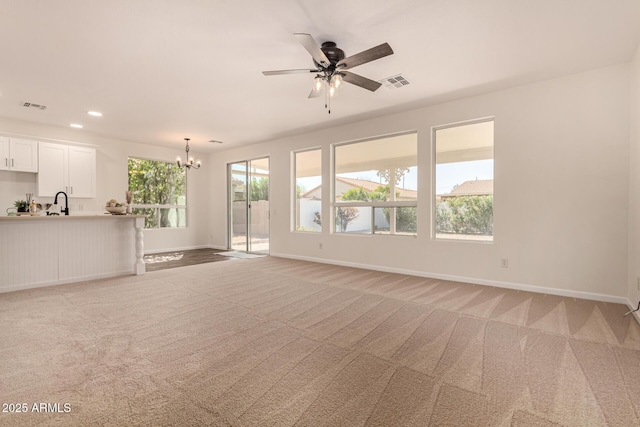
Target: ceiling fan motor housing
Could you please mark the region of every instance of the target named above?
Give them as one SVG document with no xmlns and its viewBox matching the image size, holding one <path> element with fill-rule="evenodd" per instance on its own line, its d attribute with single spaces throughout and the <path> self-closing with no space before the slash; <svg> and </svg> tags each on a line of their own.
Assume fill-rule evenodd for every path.
<svg viewBox="0 0 640 427">
<path fill-rule="evenodd" d="M 322 43 L 321 48 L 327 58 L 331 62 L 330 66 L 334 67 L 339 61 L 345 58 L 345 54 L 343 50 L 337 47 L 336 43 L 331 41 L 327 41 Z M 314 59 L 314 63 L 318 66 L 320 65 Z"/>
</svg>

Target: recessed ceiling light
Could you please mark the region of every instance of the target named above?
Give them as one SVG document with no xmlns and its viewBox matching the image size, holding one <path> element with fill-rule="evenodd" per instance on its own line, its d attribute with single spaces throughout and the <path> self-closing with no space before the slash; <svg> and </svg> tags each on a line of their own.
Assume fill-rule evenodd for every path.
<svg viewBox="0 0 640 427">
<path fill-rule="evenodd" d="M 98 117 L 102 117 L 103 114 L 101 112 L 93 111 L 89 111 L 88 114 L 92 116 Z"/>
<path fill-rule="evenodd" d="M 74 123 L 70 124 L 71 127 L 76 128 L 82 128 L 84 127 L 80 124 L 77 124 Z"/>
</svg>

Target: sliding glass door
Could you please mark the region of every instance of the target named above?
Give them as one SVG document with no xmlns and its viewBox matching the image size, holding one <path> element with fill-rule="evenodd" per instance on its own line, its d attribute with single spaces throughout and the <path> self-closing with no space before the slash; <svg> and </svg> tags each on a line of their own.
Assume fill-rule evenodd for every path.
<svg viewBox="0 0 640 427">
<path fill-rule="evenodd" d="M 229 249 L 238 251 L 267 254 L 269 253 L 269 235 L 270 231 L 269 224 L 270 215 L 269 210 L 269 157 L 237 162 L 228 165 L 229 201 Z"/>
</svg>

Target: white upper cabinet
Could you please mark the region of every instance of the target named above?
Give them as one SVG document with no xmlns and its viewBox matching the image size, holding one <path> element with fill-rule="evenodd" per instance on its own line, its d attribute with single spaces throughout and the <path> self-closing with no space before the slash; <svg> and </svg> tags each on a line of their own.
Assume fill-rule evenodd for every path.
<svg viewBox="0 0 640 427">
<path fill-rule="evenodd" d="M 67 191 L 68 183 L 68 146 L 59 144 L 41 142 L 39 145 L 39 170 L 37 180 L 38 196 L 42 197 L 47 196 L 53 197 L 59 191 Z"/>
<path fill-rule="evenodd" d="M 9 170 L 10 161 L 9 144 L 9 139 L 4 137 L 0 137 L 0 170 Z"/>
<path fill-rule="evenodd" d="M 93 148 L 40 142 L 39 149 L 38 197 L 52 197 L 60 191 L 66 192 L 69 197 L 88 198 L 94 198 L 96 193 L 96 150 Z"/>
<path fill-rule="evenodd" d="M 0 137 L 0 170 L 7 170 L 23 172 L 38 172 L 38 145 L 37 141 L 8 137 Z"/>
<path fill-rule="evenodd" d="M 69 191 L 68 195 L 71 197 L 94 198 L 96 195 L 96 149 L 88 147 L 69 146 L 69 156 L 68 160 L 69 168 Z"/>
</svg>

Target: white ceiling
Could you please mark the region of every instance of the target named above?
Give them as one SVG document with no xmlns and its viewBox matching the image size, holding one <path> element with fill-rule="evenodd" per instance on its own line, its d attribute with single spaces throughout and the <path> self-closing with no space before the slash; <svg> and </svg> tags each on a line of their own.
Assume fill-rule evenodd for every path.
<svg viewBox="0 0 640 427">
<path fill-rule="evenodd" d="M 233 147 L 470 95 L 591 69 L 631 60 L 640 39 L 640 0 L 371 0 L 325 1 L 243 0 L 133 0 L 15 0 L 2 2 L 0 9 L 0 116 L 53 125 L 84 124 L 83 131 L 135 142 L 182 147 L 184 137 L 192 137 L 192 146 L 208 151 Z M 328 116 L 322 99 L 307 99 L 314 75 L 262 76 L 263 70 L 313 67 L 311 58 L 292 33 L 309 32 L 319 42 L 334 40 L 349 56 L 387 41 L 396 53 L 352 70 L 375 81 L 401 73 L 412 85 L 393 90 L 382 87 L 375 93 L 347 84 L 332 104 L 332 113 Z M 21 107 L 24 100 L 48 106 L 44 111 Z M 86 115 L 90 109 L 105 113 L 101 119 Z M 224 145 L 207 144 L 212 139 L 225 141 Z"/>
</svg>

